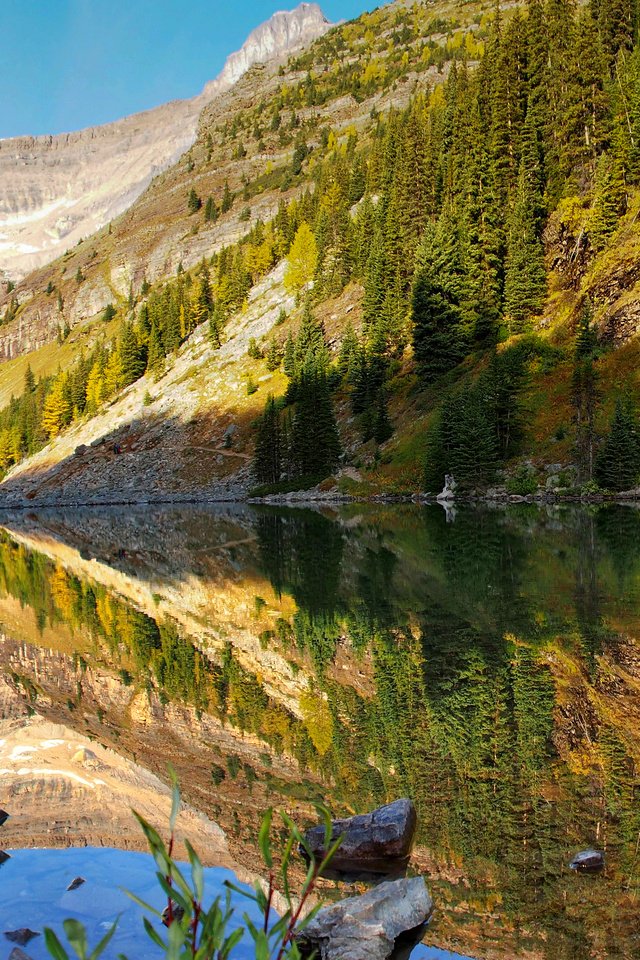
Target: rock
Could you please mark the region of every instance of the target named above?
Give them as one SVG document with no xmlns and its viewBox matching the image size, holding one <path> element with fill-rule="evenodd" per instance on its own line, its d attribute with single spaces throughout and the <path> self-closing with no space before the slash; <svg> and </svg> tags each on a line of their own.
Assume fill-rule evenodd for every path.
<svg viewBox="0 0 640 960">
<path fill-rule="evenodd" d="M 2 809 L 0 809 L 0 826 L 2 826 L 6 821 L 9 817 L 11 815 Z"/>
<path fill-rule="evenodd" d="M 592 873 L 601 872 L 605 866 L 605 858 L 603 852 L 597 850 L 592 848 L 588 848 L 576 854 L 569 864 L 570 868 L 578 872 Z"/>
<path fill-rule="evenodd" d="M 12 931 L 4 931 L 5 937 L 10 941 L 18 944 L 22 946 L 26 945 L 30 940 L 41 934 L 28 928 L 19 928 Z"/>
<path fill-rule="evenodd" d="M 73 891 L 77 889 L 86 882 L 84 878 L 80 876 L 73 879 L 66 889 L 69 891 Z"/>
<path fill-rule="evenodd" d="M 99 766 L 100 764 L 97 756 L 91 749 L 84 747 L 80 747 L 73 755 L 71 759 L 73 763 L 80 763 L 89 766 Z"/>
<path fill-rule="evenodd" d="M 11 952 L 9 956 L 8 960 L 32 960 L 32 958 L 27 954 L 19 947 L 14 947 Z"/>
<path fill-rule="evenodd" d="M 437 501 L 453 499 L 455 495 L 457 484 L 453 476 L 449 475 L 445 475 L 445 484 L 441 493 L 436 496 Z"/>
<path fill-rule="evenodd" d="M 86 452 L 88 448 L 87 448 L 86 444 L 82 443 L 75 447 L 74 454 L 77 457 L 83 456 Z"/>
<path fill-rule="evenodd" d="M 332 840 L 343 834 L 343 839 L 325 875 L 333 877 L 337 874 L 358 872 L 386 874 L 403 872 L 407 865 L 416 826 L 416 812 L 412 801 L 405 798 L 379 808 L 368 814 L 355 816 L 351 818 L 332 821 Z M 318 860 L 325 856 L 324 841 L 324 824 L 306 831 L 305 840 Z"/>
<path fill-rule="evenodd" d="M 10 859 L 11 859 L 11 856 L 5 851 L 0 850 L 0 866 Z"/>
<path fill-rule="evenodd" d="M 174 921 L 180 922 L 184 916 L 184 909 L 178 904 L 172 901 L 172 920 L 169 919 L 169 906 L 166 906 L 162 912 L 161 917 L 163 925 L 168 928 Z"/>
<path fill-rule="evenodd" d="M 414 934 L 417 942 L 433 910 L 433 904 L 423 877 L 416 877 L 384 882 L 362 895 L 345 899 L 332 906 L 323 908 L 304 930 L 304 941 L 317 950 L 321 960 L 386 960 L 393 955 L 397 940 L 410 932 Z"/>
</svg>

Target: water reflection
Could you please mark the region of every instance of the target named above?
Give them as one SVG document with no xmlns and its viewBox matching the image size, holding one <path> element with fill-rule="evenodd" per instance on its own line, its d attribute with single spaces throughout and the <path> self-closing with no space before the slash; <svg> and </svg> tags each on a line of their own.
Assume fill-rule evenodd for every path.
<svg viewBox="0 0 640 960">
<path fill-rule="evenodd" d="M 323 797 L 340 813 L 366 809 L 404 794 L 414 798 L 421 826 L 412 866 L 427 874 L 441 913 L 427 936 L 433 943 L 475 956 L 628 957 L 640 954 L 637 913 L 640 818 L 638 767 L 640 719 L 640 516 L 634 508 L 458 510 L 454 522 L 439 508 L 350 506 L 334 511 L 245 507 L 119 512 L 89 510 L 67 515 L 24 514 L 6 519 L 0 543 L 0 619 L 7 631 L 1 659 L 10 684 L 31 707 L 85 728 L 161 774 L 168 758 L 179 768 L 188 798 L 222 822 L 245 861 L 256 842 L 257 812 L 274 802 L 305 819 L 312 799 Z M 598 878 L 572 875 L 567 864 L 576 851 L 591 844 L 607 851 L 608 870 Z"/>
</svg>

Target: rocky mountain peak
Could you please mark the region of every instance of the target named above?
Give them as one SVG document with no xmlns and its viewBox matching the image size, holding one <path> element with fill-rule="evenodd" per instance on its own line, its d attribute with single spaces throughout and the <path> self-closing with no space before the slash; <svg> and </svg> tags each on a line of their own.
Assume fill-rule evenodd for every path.
<svg viewBox="0 0 640 960">
<path fill-rule="evenodd" d="M 228 57 L 222 70 L 216 79 L 205 86 L 203 94 L 207 99 L 236 82 L 253 64 L 279 58 L 288 53 L 309 43 L 327 31 L 332 25 L 326 18 L 318 4 L 302 2 L 293 11 L 277 11 L 267 20 L 251 32 L 240 50 L 233 53 Z"/>
</svg>

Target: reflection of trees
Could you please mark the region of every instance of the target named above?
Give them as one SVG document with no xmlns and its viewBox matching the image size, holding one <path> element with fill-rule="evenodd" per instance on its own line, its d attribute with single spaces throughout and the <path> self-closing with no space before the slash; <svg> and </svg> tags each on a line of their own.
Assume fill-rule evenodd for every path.
<svg viewBox="0 0 640 960">
<path fill-rule="evenodd" d="M 33 607 L 41 622 L 76 623 L 105 643 L 141 683 L 151 678 L 167 696 L 197 704 L 326 774 L 326 795 L 360 809 L 405 794 L 411 795 L 419 807 L 422 842 L 442 861 L 461 864 L 474 892 L 487 889 L 522 935 L 522 953 L 527 947 L 526 928 L 544 928 L 551 958 L 588 956 L 590 919 L 582 908 L 558 909 L 566 894 L 567 847 L 594 841 L 598 822 L 622 862 L 631 864 L 640 825 L 638 778 L 628 731 L 616 729 L 614 704 L 597 671 L 608 630 L 602 614 L 606 601 L 631 594 L 640 566 L 639 515 L 625 508 L 569 513 L 563 528 L 554 517 L 547 530 L 530 510 L 507 513 L 461 510 L 452 525 L 440 510 L 417 510 L 394 525 L 389 512 L 350 530 L 313 511 L 260 508 L 255 515 L 261 563 L 276 592 L 291 594 L 298 607 L 291 626 L 282 619 L 267 639 L 295 635 L 298 646 L 310 654 L 311 686 L 299 719 L 271 700 L 257 676 L 239 666 L 230 643 L 218 664 L 206 658 L 168 622 L 154 620 L 4 538 L 0 542 L 0 585 Z M 578 688 L 588 702 L 590 694 L 580 664 L 569 685 L 556 689 L 549 662 L 562 673 L 565 653 L 573 670 L 576 628 L 590 663 L 600 715 L 589 715 L 589 742 L 581 753 L 579 729 L 571 768 L 555 751 L 554 709 L 567 726 L 579 726 L 585 704 L 573 702 Z M 338 664 L 362 668 L 362 684 L 329 667 L 341 637 L 352 641 Z M 593 897 L 616 897 L 613 877 Z"/>
<path fill-rule="evenodd" d="M 431 507 L 423 509 L 422 518 L 427 537 L 429 555 L 446 582 L 451 609 L 458 615 L 462 606 L 472 617 L 474 610 L 488 610 L 500 629 L 513 629 L 520 615 L 526 620 L 527 614 L 526 602 L 521 595 L 522 566 L 527 552 L 527 545 L 523 536 L 493 512 L 485 510 L 460 510 L 454 523 L 447 522 L 444 511 Z"/>
</svg>

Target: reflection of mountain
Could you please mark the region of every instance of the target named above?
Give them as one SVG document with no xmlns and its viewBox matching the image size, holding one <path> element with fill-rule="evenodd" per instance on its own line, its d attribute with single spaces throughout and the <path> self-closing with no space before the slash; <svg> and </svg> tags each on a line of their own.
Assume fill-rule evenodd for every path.
<svg viewBox="0 0 640 960">
<path fill-rule="evenodd" d="M 614 939 L 624 957 L 633 955 L 634 852 L 640 824 L 637 801 L 640 723 L 637 572 L 640 567 L 639 514 L 620 508 L 599 513 L 461 512 L 453 525 L 436 509 L 350 507 L 339 513 L 231 507 L 223 510 L 169 509 L 123 516 L 105 511 L 13 516 L 0 546 L 0 619 L 9 634 L 30 642 L 3 644 L 2 658 L 11 683 L 41 713 L 88 731 L 161 775 L 169 758 L 179 769 L 187 796 L 231 833 L 232 852 L 253 850 L 258 810 L 276 801 L 304 819 L 311 797 L 322 795 L 340 809 L 361 809 L 407 792 L 418 804 L 421 828 L 414 863 L 429 873 L 441 914 L 429 936 L 477 956 L 581 957 L 610 955 Z M 609 871 L 588 887 L 565 868 L 571 853 L 590 842 L 607 848 Z"/>
</svg>

